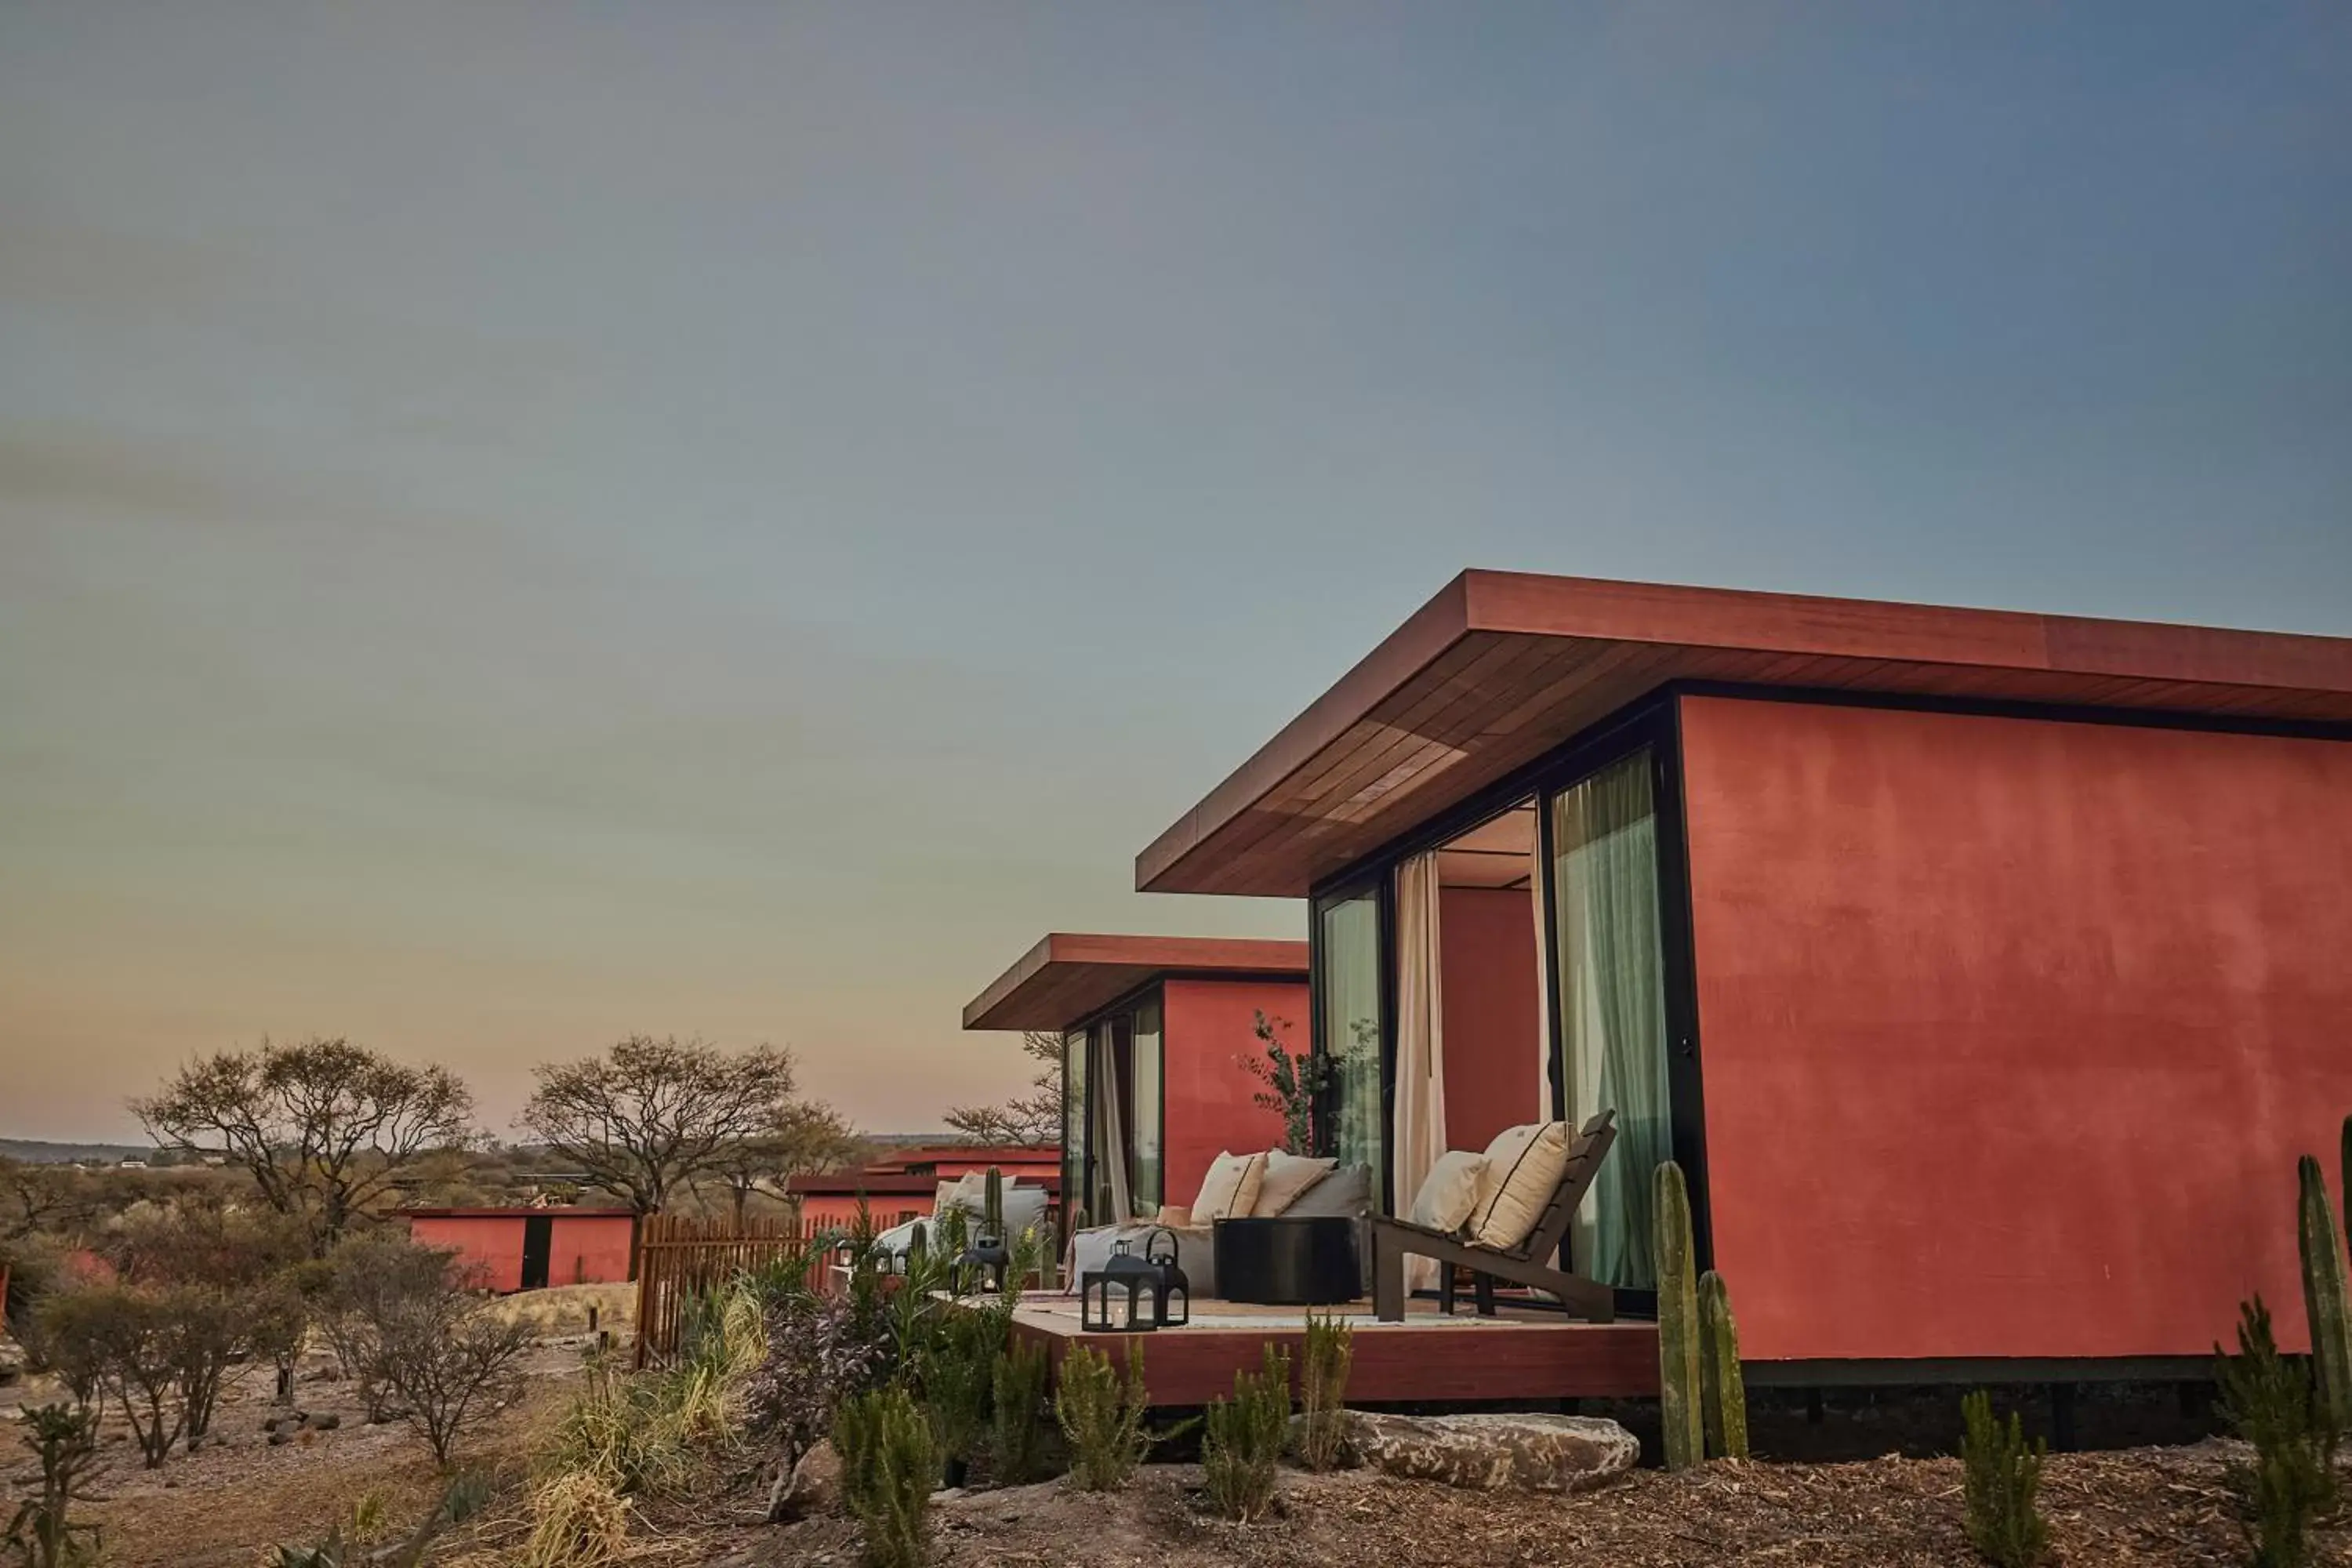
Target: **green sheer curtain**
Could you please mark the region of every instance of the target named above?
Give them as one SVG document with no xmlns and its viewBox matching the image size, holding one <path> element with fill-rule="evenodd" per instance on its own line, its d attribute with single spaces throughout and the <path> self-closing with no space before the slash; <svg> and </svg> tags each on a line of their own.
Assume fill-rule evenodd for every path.
<svg viewBox="0 0 2352 1568">
<path fill-rule="evenodd" d="M 1370 890 L 1321 906 L 1317 950 L 1317 1003 L 1321 1042 L 1334 1067 L 1329 1092 L 1331 1148 L 1342 1164 L 1366 1164 L 1374 1173 L 1374 1192 L 1381 1190 L 1384 1140 L 1381 1073 L 1381 991 L 1378 893 Z"/>
<path fill-rule="evenodd" d="M 1643 1290 L 1656 1286 L 1652 1247 L 1653 1172 L 1673 1154 L 1651 754 L 1645 749 L 1591 775 L 1553 798 L 1554 891 L 1570 1121 L 1578 1123 L 1604 1108 L 1616 1110 L 1618 1138 L 1571 1229 L 1571 1256 L 1579 1270 L 1606 1284 Z"/>
<path fill-rule="evenodd" d="M 1155 1000 L 1139 1005 L 1134 1016 L 1132 1056 L 1132 1115 L 1130 1183 L 1132 1200 L 1138 1214 L 1152 1214 L 1163 1201 L 1162 1154 L 1164 1058 L 1160 1005 Z"/>
</svg>

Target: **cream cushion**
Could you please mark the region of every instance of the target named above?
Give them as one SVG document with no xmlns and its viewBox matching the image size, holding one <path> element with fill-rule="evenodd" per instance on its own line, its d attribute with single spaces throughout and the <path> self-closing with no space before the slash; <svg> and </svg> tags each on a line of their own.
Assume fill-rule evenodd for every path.
<svg viewBox="0 0 2352 1568">
<path fill-rule="evenodd" d="M 1335 1157 L 1312 1158 L 1294 1155 L 1281 1150 L 1267 1153 L 1264 1177 L 1255 1201 L 1248 1212 L 1252 1217 L 1275 1217 L 1283 1214 L 1304 1194 L 1327 1175 L 1338 1164 Z"/>
<path fill-rule="evenodd" d="M 1250 1215 L 1265 1176 L 1267 1157 L 1264 1154 L 1238 1155 L 1223 1151 L 1209 1166 L 1198 1195 L 1191 1206 L 1192 1224 L 1206 1226 L 1216 1220 Z"/>
<path fill-rule="evenodd" d="M 961 1208 L 974 1215 L 982 1214 L 985 1206 L 986 1172 L 972 1172 L 966 1173 L 952 1183 L 941 1183 L 934 1215 L 942 1215 L 948 1207 Z"/>
<path fill-rule="evenodd" d="M 1469 1223 L 1472 1244 L 1505 1251 L 1518 1245 L 1532 1230 L 1557 1187 L 1566 1166 L 1569 1131 L 1564 1121 L 1520 1125 L 1505 1130 L 1487 1146 L 1486 1178 Z"/>
<path fill-rule="evenodd" d="M 1414 1196 L 1408 1217 L 1413 1225 L 1451 1234 L 1460 1230 L 1478 1203 L 1487 1158 L 1481 1153 L 1451 1150 L 1439 1157 Z"/>
<path fill-rule="evenodd" d="M 1154 1217 L 1154 1224 L 1172 1228 L 1181 1228 L 1191 1226 L 1191 1210 L 1187 1205 L 1164 1204 L 1160 1205 Z"/>
</svg>

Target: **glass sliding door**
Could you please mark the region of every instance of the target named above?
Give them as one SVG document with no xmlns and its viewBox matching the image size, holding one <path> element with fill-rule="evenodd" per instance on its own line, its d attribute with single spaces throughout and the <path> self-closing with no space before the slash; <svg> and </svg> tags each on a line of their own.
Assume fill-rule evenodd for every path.
<svg viewBox="0 0 2352 1568">
<path fill-rule="evenodd" d="M 1651 1245 L 1653 1173 L 1673 1152 L 1652 752 L 1645 748 L 1596 772 L 1551 798 L 1553 889 L 1568 1120 L 1574 1125 L 1606 1108 L 1617 1111 L 1617 1139 L 1570 1230 L 1570 1258 L 1578 1270 L 1601 1282 L 1629 1289 L 1654 1289 L 1656 1280 Z"/>
<path fill-rule="evenodd" d="M 1153 1214 L 1163 1201 L 1162 1158 L 1164 1108 L 1164 1063 L 1161 1006 L 1155 998 L 1139 1005 L 1132 1016 L 1131 1121 L 1129 1177 L 1132 1202 L 1137 1214 Z"/>
<path fill-rule="evenodd" d="M 1323 1110 L 1327 1150 L 1343 1164 L 1369 1166 L 1376 1194 L 1384 1188 L 1383 1000 L 1380 900 L 1376 888 L 1318 905 L 1316 952 L 1317 1046 L 1330 1066 Z"/>
</svg>

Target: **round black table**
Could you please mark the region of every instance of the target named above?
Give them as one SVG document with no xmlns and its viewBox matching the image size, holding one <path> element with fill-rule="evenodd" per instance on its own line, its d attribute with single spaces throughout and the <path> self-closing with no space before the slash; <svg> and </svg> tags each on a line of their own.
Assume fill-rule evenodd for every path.
<svg viewBox="0 0 2352 1568">
<path fill-rule="evenodd" d="M 1356 1249 L 1356 1221 L 1344 1216 L 1279 1216 L 1218 1220 L 1213 1227 L 1217 1295 L 1224 1300 L 1286 1306 L 1331 1305 L 1354 1300 L 1360 1293 L 1360 1276 Z"/>
</svg>

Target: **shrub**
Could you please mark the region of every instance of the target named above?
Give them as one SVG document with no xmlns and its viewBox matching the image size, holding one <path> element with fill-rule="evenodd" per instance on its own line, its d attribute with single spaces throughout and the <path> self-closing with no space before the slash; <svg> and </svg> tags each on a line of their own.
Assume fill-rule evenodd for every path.
<svg viewBox="0 0 2352 1568">
<path fill-rule="evenodd" d="M 626 1550 L 631 1510 L 613 1478 L 593 1470 L 561 1471 L 535 1486 L 530 1497 L 532 1526 L 520 1558 L 521 1568 L 603 1568 L 620 1560 Z"/>
<path fill-rule="evenodd" d="M 1301 1394 L 1303 1408 L 1298 1444 L 1300 1460 L 1312 1471 L 1328 1471 L 1346 1462 L 1349 1449 L 1349 1426 L 1344 1399 L 1352 1367 L 1352 1330 L 1337 1313 L 1319 1317 L 1311 1311 L 1307 1314 Z"/>
<path fill-rule="evenodd" d="M 590 1358 L 584 1385 L 552 1426 L 541 1456 L 541 1468 L 548 1474 L 590 1474 L 609 1482 L 614 1492 L 628 1494 L 669 1489 L 682 1483 L 690 1474 L 690 1459 L 675 1422 L 667 1417 L 663 1386 L 656 1380 L 614 1378 L 608 1355 Z"/>
<path fill-rule="evenodd" d="M 2048 1529 L 2038 1510 L 2037 1500 L 2045 1446 L 2039 1438 L 2027 1445 L 2018 1413 L 2011 1411 L 2006 1428 L 1992 1415 L 1989 1393 L 1979 1389 L 1963 1399 L 1966 1530 L 1972 1546 L 1998 1568 L 2029 1568 L 2045 1554 Z"/>
<path fill-rule="evenodd" d="M 1205 1489 L 1213 1506 L 1224 1517 L 1245 1523 L 1263 1515 L 1274 1501 L 1280 1455 L 1287 1434 L 1291 1405 L 1288 1356 L 1269 1343 L 1264 1349 L 1263 1371 L 1255 1374 L 1235 1372 L 1234 1398 L 1214 1400 L 1206 1412 L 1202 1453 Z"/>
<path fill-rule="evenodd" d="M 168 1318 L 186 1436 L 190 1447 L 208 1434 L 221 1388 L 234 1368 L 252 1354 L 260 1299 L 257 1290 L 232 1290 L 208 1285 L 185 1285 L 162 1292 L 160 1302 Z"/>
<path fill-rule="evenodd" d="M 72 1366 L 68 1382 L 81 1377 L 120 1399 L 147 1468 L 159 1468 L 184 1429 L 187 1416 L 180 1394 L 183 1357 L 175 1317 L 160 1295 L 119 1285 L 100 1285 L 63 1291 L 47 1298 L 41 1311 L 43 1342 Z"/>
<path fill-rule="evenodd" d="M 992 1478 L 1001 1486 L 1020 1485 L 1039 1478 L 1045 1471 L 1046 1404 L 1049 1360 L 1043 1345 L 1013 1341 L 998 1355 L 992 1372 L 991 1426 Z"/>
<path fill-rule="evenodd" d="M 939 1454 L 929 1421 L 902 1387 L 893 1386 L 863 1394 L 843 1403 L 836 1417 L 834 1441 L 843 1461 L 843 1491 L 845 1503 L 865 1529 L 864 1562 L 871 1568 L 919 1568 L 927 1557 L 928 1508 L 940 1474 Z"/>
<path fill-rule="evenodd" d="M 88 1497 L 86 1485 L 96 1460 L 100 1413 L 86 1405 L 54 1404 L 26 1410 L 23 1442 L 38 1458 L 41 1475 L 39 1491 L 21 1503 L 0 1542 L 16 1550 L 27 1568 L 58 1568 L 89 1559 L 101 1544 L 97 1524 L 73 1522 L 69 1516 L 72 1504 Z"/>
<path fill-rule="evenodd" d="M 531 1339 L 530 1323 L 508 1317 L 451 1285 L 433 1296 L 412 1302 L 372 1325 L 374 1342 L 367 1372 L 375 1385 L 398 1394 L 404 1407 L 404 1419 L 426 1440 L 437 1462 L 447 1465 L 454 1444 L 467 1422 L 503 1408 L 520 1395 L 522 1380 L 516 1363 Z"/>
<path fill-rule="evenodd" d="M 914 1373 L 942 1457 L 948 1485 L 961 1485 L 969 1464 L 987 1439 L 995 1363 L 1008 1338 L 1009 1321 L 995 1310 L 965 1309 L 950 1313 L 919 1357 Z"/>
<path fill-rule="evenodd" d="M 2259 1295 L 2242 1306 L 2236 1357 L 2221 1355 L 2217 1344 L 2217 1373 L 2224 1413 L 2233 1430 L 2254 1450 L 2252 1462 L 2233 1462 L 2227 1471 L 2257 1568 L 2298 1568 L 2309 1562 L 2311 1524 L 2334 1506 L 2337 1494 L 2334 1460 L 2339 1435 L 2306 1366 L 2278 1352 L 2268 1310 Z"/>
<path fill-rule="evenodd" d="M 1142 1426 L 1148 1405 L 1142 1345 L 1130 1342 L 1126 1347 L 1126 1375 L 1122 1382 L 1107 1355 L 1084 1346 L 1073 1346 L 1062 1363 L 1055 1403 L 1056 1420 L 1069 1449 L 1071 1476 L 1082 1490 L 1103 1491 L 1117 1489 L 1129 1479 L 1149 1445 Z"/>
<path fill-rule="evenodd" d="M 357 1381 L 359 1398 L 372 1421 L 384 1421 L 392 1411 L 376 1373 L 383 1325 L 452 1289 L 455 1257 L 449 1252 L 421 1247 L 386 1230 L 356 1231 L 342 1240 L 326 1260 L 327 1279 L 317 1289 L 317 1324 L 329 1342 L 345 1375 Z"/>
<path fill-rule="evenodd" d="M 872 1387 L 888 1359 L 889 1334 L 876 1303 L 864 1306 L 853 1293 L 828 1299 L 796 1292 L 769 1310 L 767 1359 L 748 1383 L 744 1396 L 751 1429 L 782 1444 L 787 1468 L 830 1432 L 838 1402 Z"/>
</svg>

